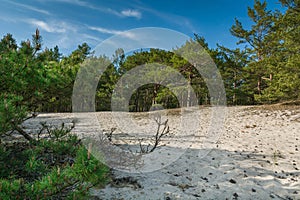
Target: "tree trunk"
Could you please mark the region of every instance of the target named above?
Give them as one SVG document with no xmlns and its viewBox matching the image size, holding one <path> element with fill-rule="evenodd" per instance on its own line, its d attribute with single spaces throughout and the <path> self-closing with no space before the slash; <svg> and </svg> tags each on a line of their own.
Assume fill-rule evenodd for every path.
<svg viewBox="0 0 300 200">
<path fill-rule="evenodd" d="M 138 88 L 136 92 L 135 105 L 135 112 L 138 112 L 139 108 L 139 90 Z"/>
<path fill-rule="evenodd" d="M 187 107 L 190 107 L 191 103 L 190 104 L 191 98 L 191 74 L 189 74 L 188 79 L 188 84 L 187 88 L 188 86 L 187 90 L 188 88 L 187 93 L 187 105 L 186 103 Z"/>
<path fill-rule="evenodd" d="M 233 103 L 235 106 L 236 102 L 236 89 L 237 85 L 236 81 L 237 77 L 236 78 L 236 73 L 234 70 L 234 88 L 233 99 Z"/>
<path fill-rule="evenodd" d="M 157 95 L 159 86 L 160 85 L 156 84 L 154 86 L 153 92 L 152 105 L 155 105 L 157 103 L 156 100 Z"/>
<path fill-rule="evenodd" d="M 260 77 L 257 83 L 257 86 L 258 94 L 261 94 L 261 82 Z"/>
</svg>

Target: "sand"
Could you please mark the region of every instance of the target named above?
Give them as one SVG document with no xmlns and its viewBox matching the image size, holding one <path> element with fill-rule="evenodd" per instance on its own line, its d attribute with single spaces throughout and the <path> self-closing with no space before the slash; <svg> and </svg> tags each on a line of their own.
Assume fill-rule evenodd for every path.
<svg viewBox="0 0 300 200">
<path fill-rule="evenodd" d="M 168 124 L 170 128 L 170 134 L 163 138 L 159 147 L 152 153 L 141 156 L 145 166 L 135 166 L 135 170 L 116 164 L 112 166 L 112 182 L 104 188 L 95 188 L 90 191 L 94 199 L 191 199 L 300 199 L 300 106 L 278 106 L 243 106 L 222 108 L 216 112 L 210 107 L 190 108 L 183 111 L 177 110 L 162 111 L 162 120 L 168 119 Z M 148 144 L 147 138 L 156 133 L 157 125 L 153 119 L 156 113 L 133 113 L 129 115 L 121 113 L 99 112 L 91 114 L 82 115 L 78 120 L 74 132 L 90 134 L 110 133 L 111 129 L 115 129 L 112 136 L 111 146 L 118 145 L 123 151 L 127 148 L 132 152 L 139 151 L 139 143 L 143 137 L 142 144 Z M 66 114 L 41 114 L 36 118 L 27 122 L 23 126 L 28 129 L 37 129 L 38 122 L 43 120 L 54 124 L 64 120 L 67 124 L 77 115 Z"/>
</svg>

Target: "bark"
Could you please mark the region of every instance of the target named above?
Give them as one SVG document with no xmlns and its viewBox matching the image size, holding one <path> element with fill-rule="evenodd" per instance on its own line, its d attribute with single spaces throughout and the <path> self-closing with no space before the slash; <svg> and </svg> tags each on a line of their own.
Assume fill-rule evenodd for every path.
<svg viewBox="0 0 300 200">
<path fill-rule="evenodd" d="M 26 132 L 20 127 L 17 125 L 16 126 L 15 124 L 14 129 L 20 133 L 23 137 L 29 141 L 33 141 L 34 139 Z"/>
<path fill-rule="evenodd" d="M 153 94 L 152 105 L 155 105 L 156 103 L 156 99 L 159 87 L 158 83 L 157 85 L 156 83 L 154 86 Z"/>
<path fill-rule="evenodd" d="M 233 100 L 233 104 L 236 104 L 236 91 L 235 93 L 237 86 L 236 79 L 237 81 L 236 71 L 234 71 L 234 87 Z"/>
<path fill-rule="evenodd" d="M 190 107 L 191 103 L 190 100 L 191 102 L 191 74 L 189 74 L 188 81 L 188 86 L 187 90 L 188 88 L 187 95 L 187 105 L 185 106 Z"/>
<path fill-rule="evenodd" d="M 261 82 L 260 77 L 257 83 L 257 86 L 258 94 L 261 94 L 261 89 L 260 85 L 261 87 Z"/>
</svg>

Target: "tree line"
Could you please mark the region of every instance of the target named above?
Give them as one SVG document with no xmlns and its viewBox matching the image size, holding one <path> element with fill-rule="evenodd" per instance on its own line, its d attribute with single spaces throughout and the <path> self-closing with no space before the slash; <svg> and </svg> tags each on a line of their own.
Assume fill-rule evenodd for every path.
<svg viewBox="0 0 300 200">
<path fill-rule="evenodd" d="M 163 65 L 170 66 L 178 71 L 188 80 L 197 96 L 197 103 L 201 105 L 210 104 L 211 99 L 206 82 L 192 64 L 176 54 L 176 52 L 187 52 L 196 43 L 202 46 L 214 61 L 222 76 L 226 92 L 227 105 L 243 105 L 266 104 L 292 100 L 296 100 L 300 98 L 300 40 L 300 0 L 280 0 L 284 11 L 273 10 L 268 10 L 266 1 L 255 0 L 253 8 L 248 7 L 248 16 L 252 23 L 251 27 L 246 29 L 238 19 L 235 19 L 234 23 L 230 29 L 231 34 L 238 39 L 237 47 L 233 49 L 220 45 L 215 48 L 210 48 L 205 39 L 197 34 L 190 40 L 173 52 L 169 52 L 157 49 L 152 49 L 145 51 L 137 51 L 130 55 L 125 57 L 121 49 L 116 50 L 113 61 L 113 65 L 105 76 L 101 78 L 98 87 L 96 99 L 99 110 L 109 109 L 110 102 L 102 103 L 112 99 L 110 95 L 113 91 L 114 85 L 124 74 L 138 66 L 150 63 L 159 63 Z M 160 84 L 148 84 L 137 89 L 132 95 L 129 103 L 131 111 L 147 111 L 155 104 L 161 104 L 167 108 L 172 108 L 182 106 L 189 106 L 189 102 L 180 102 L 183 100 L 187 101 L 188 97 L 188 92 L 182 93 L 180 99 L 166 87 Z M 180 86 L 176 87 L 180 90 Z"/>
<path fill-rule="evenodd" d="M 197 34 L 182 46 L 172 52 L 158 49 L 150 49 L 137 51 L 129 55 L 124 55 L 123 49 L 117 49 L 111 59 L 103 55 L 96 57 L 86 43 L 82 44 L 68 56 L 61 55 L 57 46 L 52 49 L 42 48 L 42 37 L 37 29 L 31 40 L 23 41 L 19 46 L 11 34 L 5 35 L 0 42 L 0 108 L 1 132 L 9 129 L 20 121 L 28 111 L 51 112 L 67 112 L 72 111 L 72 97 L 73 87 L 78 70 L 84 70 L 85 62 L 107 63 L 108 67 L 103 73 L 101 77 L 96 77 L 98 81 L 95 96 L 95 106 L 98 111 L 111 110 L 111 100 L 119 101 L 112 96 L 116 85 L 122 76 L 137 66 L 155 63 L 170 67 L 181 73 L 191 86 L 196 95 L 196 104 L 203 105 L 210 104 L 211 98 L 205 80 L 191 63 L 179 56 L 176 52 L 184 51 L 190 48 L 196 43 L 202 46 L 213 60 L 222 76 L 226 92 L 227 104 L 232 105 L 240 105 L 273 103 L 283 101 L 299 99 L 300 95 L 300 27 L 300 0 L 279 0 L 285 11 L 268 10 L 266 2 L 255 0 L 252 8 L 248 7 L 248 15 L 252 23 L 250 28 L 245 28 L 239 19 L 235 20 L 230 30 L 231 34 L 239 40 L 236 48 L 232 49 L 219 45 L 215 48 L 210 48 L 205 39 Z M 129 103 L 130 111 L 147 111 L 154 105 L 160 104 L 166 108 L 175 108 L 181 106 L 193 106 L 195 102 L 189 100 L 189 90 L 183 90 L 179 83 L 174 89 L 179 91 L 176 95 L 166 85 L 154 83 L 149 83 L 138 88 L 132 93 Z M 92 70 L 86 72 L 92 75 Z"/>
</svg>

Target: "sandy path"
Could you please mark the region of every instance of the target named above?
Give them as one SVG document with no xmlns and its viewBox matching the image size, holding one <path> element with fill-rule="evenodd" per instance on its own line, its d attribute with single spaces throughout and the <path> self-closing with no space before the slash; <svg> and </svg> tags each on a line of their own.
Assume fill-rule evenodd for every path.
<svg viewBox="0 0 300 200">
<path fill-rule="evenodd" d="M 121 171 L 113 170 L 114 182 L 103 189 L 95 189 L 91 191 L 95 199 L 215 199 L 300 199 L 300 107 L 274 109 L 259 107 L 228 107 L 225 120 L 223 133 L 215 144 L 206 149 L 201 144 L 210 126 L 211 108 L 203 108 L 199 111 L 191 111 L 191 114 L 201 111 L 200 118 L 194 118 L 201 121 L 197 130 L 191 129 L 190 136 L 184 135 L 187 141 L 178 140 L 181 130 L 179 118 L 180 114 L 174 111 L 166 113 L 165 117 L 169 119 L 170 130 L 175 133 L 175 141 L 170 137 L 162 142 L 175 149 L 180 145 L 184 148 L 192 145 L 180 158 L 161 169 L 148 173 L 128 173 Z M 101 129 L 106 130 L 117 128 L 114 136 L 120 135 L 126 131 L 118 122 L 112 120 L 110 113 L 97 113 L 97 117 L 100 121 Z M 151 128 L 155 127 L 148 114 L 132 114 L 136 124 L 145 129 L 135 131 L 146 134 Z M 41 119 L 56 119 L 62 117 L 67 121 L 73 117 L 69 114 L 41 114 L 38 118 L 25 125 L 30 128 Z M 164 162 L 163 157 L 157 157 L 156 161 L 158 165 Z M 201 157 L 199 152 L 209 152 L 207 156 Z M 124 138 L 132 138 L 125 134 Z M 190 137 L 193 142 L 189 143 Z"/>
</svg>

